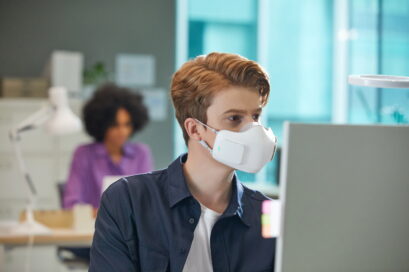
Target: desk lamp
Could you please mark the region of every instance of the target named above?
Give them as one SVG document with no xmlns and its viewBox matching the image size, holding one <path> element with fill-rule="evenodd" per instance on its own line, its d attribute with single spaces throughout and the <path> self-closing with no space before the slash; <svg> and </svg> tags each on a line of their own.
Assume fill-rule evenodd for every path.
<svg viewBox="0 0 409 272">
<path fill-rule="evenodd" d="M 17 225 L 12 232 L 14 234 L 45 234 L 50 232 L 50 229 L 34 220 L 33 212 L 37 198 L 37 190 L 33 181 L 26 167 L 22 154 L 20 145 L 22 133 L 41 127 L 43 127 L 47 133 L 54 135 L 61 135 L 80 131 L 81 127 L 81 121 L 72 111 L 69 107 L 68 103 L 67 90 L 63 87 L 51 87 L 49 91 L 49 101 L 41 109 L 29 116 L 17 126 L 11 129 L 9 136 L 14 147 L 20 170 L 23 174 L 29 190 L 28 203 L 26 209 L 26 217 L 25 221 Z"/>
<path fill-rule="evenodd" d="M 401 76 L 378 75 L 349 75 L 348 79 L 349 85 L 355 85 L 367 87 L 382 88 L 409 88 L 409 77 Z"/>
<path fill-rule="evenodd" d="M 392 89 L 405 89 L 409 90 L 409 77 L 403 76 L 377 75 L 349 75 L 348 80 L 349 84 L 368 88 L 375 88 L 379 91 L 381 88 Z M 399 123 L 403 123 L 407 122 L 403 111 L 395 106 L 393 107 L 381 109 L 381 106 L 380 102 L 377 102 L 376 109 L 376 118 L 377 122 L 381 122 L 381 110 L 385 112 L 389 112 L 389 115 L 393 118 L 395 122 Z M 361 101 L 366 110 L 368 116 L 370 117 L 371 115 L 369 107 L 368 102 L 362 94 L 358 92 L 358 97 Z M 379 101 L 380 94 L 377 94 Z"/>
</svg>

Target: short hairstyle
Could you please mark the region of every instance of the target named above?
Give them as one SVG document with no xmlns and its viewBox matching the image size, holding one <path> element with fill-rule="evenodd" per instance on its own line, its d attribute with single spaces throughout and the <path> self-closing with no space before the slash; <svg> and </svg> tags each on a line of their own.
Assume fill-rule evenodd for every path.
<svg viewBox="0 0 409 272">
<path fill-rule="evenodd" d="M 121 108 L 125 109 L 130 114 L 132 125 L 132 135 L 143 128 L 149 121 L 148 111 L 146 107 L 143 103 L 143 97 L 141 94 L 134 92 L 127 88 L 120 87 L 110 82 L 99 87 L 94 93 L 91 99 L 87 102 L 83 108 L 83 116 L 86 132 L 98 142 L 103 142 L 107 129 L 115 124 L 117 111 Z"/>
<path fill-rule="evenodd" d="M 258 92 L 262 100 L 262 106 L 265 106 L 268 100 L 270 89 L 269 79 L 267 74 L 260 65 L 239 55 L 226 53 L 219 53 L 216 52 L 206 55 L 199 56 L 184 63 L 180 69 L 174 73 L 171 84 L 171 96 L 174 107 L 177 120 L 183 131 L 183 137 L 187 146 L 189 138 L 188 134 L 184 127 L 184 121 L 188 118 L 195 118 L 205 123 L 207 122 L 207 117 L 206 112 L 211 103 L 214 94 L 225 88 L 233 86 L 246 87 L 253 89 Z"/>
</svg>

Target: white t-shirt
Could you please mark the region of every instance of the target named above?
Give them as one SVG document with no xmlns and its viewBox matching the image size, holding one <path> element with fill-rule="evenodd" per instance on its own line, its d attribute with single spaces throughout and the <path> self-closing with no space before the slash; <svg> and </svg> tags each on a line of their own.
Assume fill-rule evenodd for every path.
<svg viewBox="0 0 409 272">
<path fill-rule="evenodd" d="M 183 272 L 208 272 L 213 271 L 211 254 L 210 241 L 211 232 L 214 225 L 221 214 L 214 211 L 204 206 L 200 203 L 201 207 L 201 215 L 198 223 L 194 231 L 194 236 L 188 256 L 183 269 Z"/>
</svg>

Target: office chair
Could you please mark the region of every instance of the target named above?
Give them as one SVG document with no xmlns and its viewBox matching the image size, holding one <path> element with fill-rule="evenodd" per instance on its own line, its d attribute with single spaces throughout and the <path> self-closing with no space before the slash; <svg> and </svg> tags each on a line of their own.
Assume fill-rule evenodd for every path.
<svg viewBox="0 0 409 272">
<path fill-rule="evenodd" d="M 71 270 L 76 269 L 88 268 L 90 260 L 90 247 L 57 247 L 57 255 L 59 259 L 67 268 Z M 65 187 L 65 183 L 57 183 L 57 189 L 61 208 L 63 207 L 64 191 Z"/>
</svg>

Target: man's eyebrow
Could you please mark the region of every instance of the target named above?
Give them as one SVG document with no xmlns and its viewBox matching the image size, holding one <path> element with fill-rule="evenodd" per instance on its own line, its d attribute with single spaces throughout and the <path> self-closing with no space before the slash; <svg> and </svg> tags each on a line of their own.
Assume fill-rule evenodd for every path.
<svg viewBox="0 0 409 272">
<path fill-rule="evenodd" d="M 236 109 L 230 109 L 226 111 L 222 114 L 234 113 L 238 113 L 245 114 L 248 112 L 246 110 Z M 262 112 L 262 108 L 260 108 L 262 107 L 258 108 L 252 111 L 253 112 L 259 113 Z"/>
</svg>

